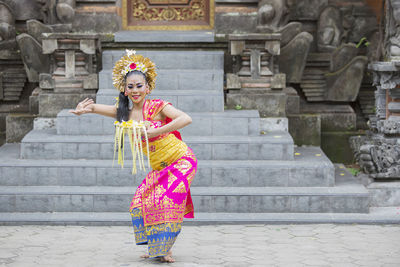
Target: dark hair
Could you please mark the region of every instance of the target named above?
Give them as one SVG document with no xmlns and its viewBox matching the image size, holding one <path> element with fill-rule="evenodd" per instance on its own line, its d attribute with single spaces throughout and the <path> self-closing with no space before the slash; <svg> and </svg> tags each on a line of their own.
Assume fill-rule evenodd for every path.
<svg viewBox="0 0 400 267">
<path fill-rule="evenodd" d="M 119 99 L 117 111 L 117 121 L 128 121 L 129 117 L 129 97 L 127 96 L 125 96 L 124 92 L 120 92 L 119 97 Z M 126 81 L 129 76 L 136 74 L 141 74 L 146 82 L 147 83 L 146 77 L 144 73 L 143 73 L 139 71 L 136 70 L 129 72 L 125 75 L 124 79 L 125 89 L 126 87 Z"/>
</svg>

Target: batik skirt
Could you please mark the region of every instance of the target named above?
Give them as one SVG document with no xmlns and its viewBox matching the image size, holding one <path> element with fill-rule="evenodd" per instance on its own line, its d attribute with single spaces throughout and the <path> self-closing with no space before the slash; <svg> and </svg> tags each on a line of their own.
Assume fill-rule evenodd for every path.
<svg viewBox="0 0 400 267">
<path fill-rule="evenodd" d="M 183 218 L 193 218 L 193 205 L 190 192 L 190 186 L 197 170 L 197 160 L 189 147 L 182 157 L 171 164 L 160 170 L 154 170 L 150 172 L 139 186 L 132 201 L 130 209 L 135 236 L 136 244 L 141 245 L 147 244 L 150 258 L 165 256 L 173 245 L 181 229 Z"/>
</svg>

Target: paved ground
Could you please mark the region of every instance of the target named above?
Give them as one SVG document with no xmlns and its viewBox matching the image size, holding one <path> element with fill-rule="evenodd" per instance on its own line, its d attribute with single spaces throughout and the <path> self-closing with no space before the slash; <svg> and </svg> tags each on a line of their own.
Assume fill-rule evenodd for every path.
<svg viewBox="0 0 400 267">
<path fill-rule="evenodd" d="M 125 226 L 0 226 L 0 266 L 16 266 L 20 267 L 39 266 L 43 267 L 48 266 L 94 266 L 98 267 L 105 266 L 196 266 L 286 266 L 391 266 L 396 267 L 400 266 L 400 225 L 345 225 L 323 224 L 310 224 L 306 225 L 228 225 L 206 226 L 185 226 L 174 247 L 173 251 L 177 262 L 173 264 L 160 263 L 155 260 L 143 260 L 138 257 L 146 252 L 146 247 L 135 245 L 133 241 L 133 233 L 132 228 Z"/>
</svg>

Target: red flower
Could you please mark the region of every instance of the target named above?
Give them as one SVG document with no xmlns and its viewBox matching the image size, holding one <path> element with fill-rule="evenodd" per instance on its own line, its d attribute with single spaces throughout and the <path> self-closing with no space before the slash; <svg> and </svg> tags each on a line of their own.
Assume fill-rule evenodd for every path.
<svg viewBox="0 0 400 267">
<path fill-rule="evenodd" d="M 135 63 L 131 63 L 130 65 L 130 69 L 134 70 L 136 68 L 136 64 Z"/>
</svg>

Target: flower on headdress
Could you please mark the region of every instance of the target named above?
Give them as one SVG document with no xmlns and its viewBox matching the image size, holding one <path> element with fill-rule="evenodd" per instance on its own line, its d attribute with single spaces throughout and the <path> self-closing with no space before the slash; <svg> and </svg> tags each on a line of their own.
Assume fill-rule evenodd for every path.
<svg viewBox="0 0 400 267">
<path fill-rule="evenodd" d="M 135 70 L 136 68 L 136 64 L 135 63 L 131 63 L 130 65 L 130 69 Z"/>
<path fill-rule="evenodd" d="M 128 56 L 128 57 L 132 55 L 135 55 L 136 54 L 136 50 L 132 50 L 126 49 L 126 53 Z"/>
</svg>

